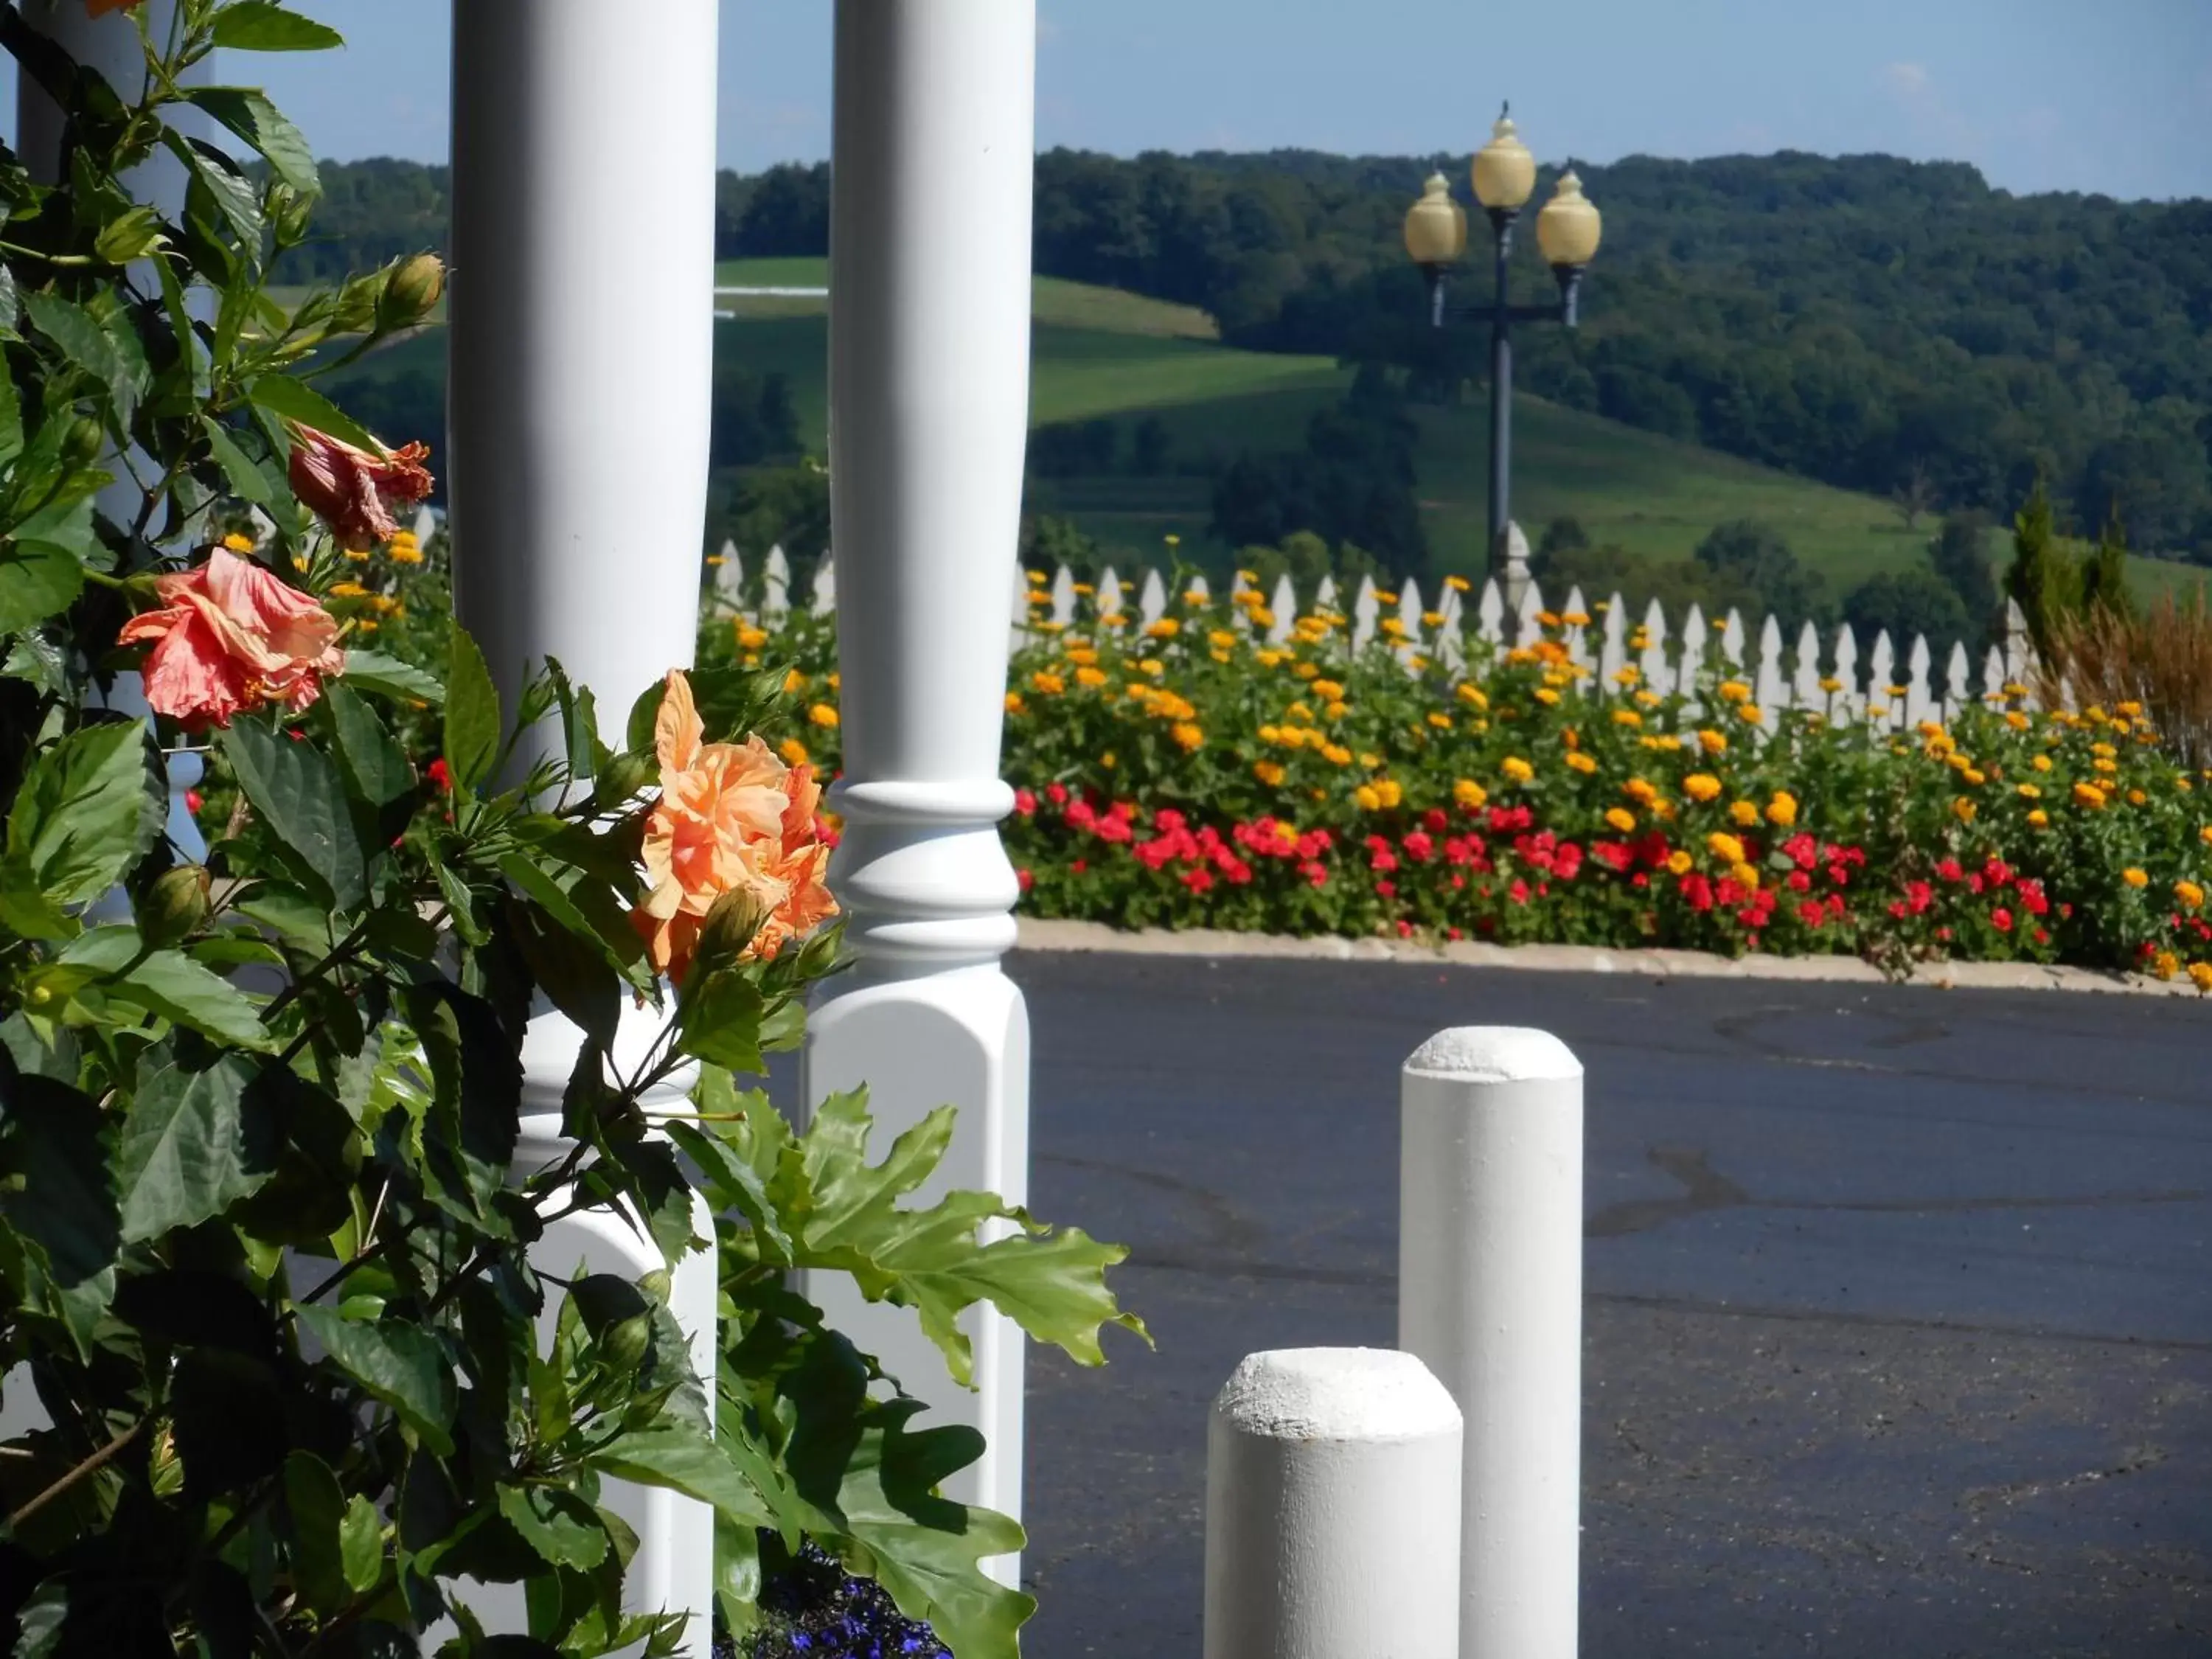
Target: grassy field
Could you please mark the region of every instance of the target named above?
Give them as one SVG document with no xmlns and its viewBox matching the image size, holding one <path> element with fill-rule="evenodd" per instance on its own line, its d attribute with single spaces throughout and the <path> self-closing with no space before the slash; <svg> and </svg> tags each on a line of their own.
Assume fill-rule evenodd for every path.
<svg viewBox="0 0 2212 1659">
<path fill-rule="evenodd" d="M 1171 438 L 1169 475 L 1035 480 L 1030 505 L 1071 518 L 1124 564 L 1158 555 L 1165 534 L 1180 536 L 1185 553 L 1208 556 L 1209 466 L 1239 452 L 1297 449 L 1311 416 L 1343 394 L 1352 373 L 1329 358 L 1257 353 L 1221 346 L 1203 313 L 1124 293 L 1039 277 L 1035 289 L 1031 423 L 1158 416 Z M 1892 506 L 1522 395 L 1516 400 L 1513 514 L 1534 540 L 1553 516 L 1574 515 L 1592 538 L 1652 558 L 1686 557 L 1716 523 L 1747 517 L 1771 523 L 1840 595 L 1872 574 L 1913 565 L 1933 526 L 1907 532 Z M 1486 515 L 1487 407 L 1417 410 L 1419 487 L 1433 575 L 1480 568 Z M 789 377 L 807 441 L 820 448 L 827 428 L 826 319 L 820 300 L 751 301 L 715 329 L 717 359 Z M 827 279 L 825 260 L 733 261 L 716 266 L 721 285 L 818 287 Z M 352 374 L 380 375 L 416 369 L 443 378 L 443 330 L 434 329 L 381 353 Z M 2137 587 L 2147 594 L 2198 586 L 2201 570 L 2141 559 L 2130 562 Z"/>
</svg>

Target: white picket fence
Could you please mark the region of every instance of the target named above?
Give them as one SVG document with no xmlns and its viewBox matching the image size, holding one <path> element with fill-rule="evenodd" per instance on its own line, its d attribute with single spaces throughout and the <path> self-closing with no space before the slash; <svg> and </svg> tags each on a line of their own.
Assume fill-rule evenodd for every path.
<svg viewBox="0 0 2212 1659">
<path fill-rule="evenodd" d="M 1914 635 L 1901 652 L 1885 629 L 1863 650 L 1848 623 L 1826 638 L 1808 622 L 1787 645 L 1783 624 L 1769 614 L 1753 634 L 1734 608 L 1715 626 L 1695 604 L 1674 627 L 1655 599 L 1634 623 L 1618 592 L 1594 608 L 1576 587 L 1553 612 L 1533 581 L 1513 608 L 1493 578 L 1476 590 L 1447 580 L 1432 606 L 1413 578 L 1391 594 L 1364 576 L 1346 606 L 1332 579 L 1324 576 L 1305 605 L 1285 574 L 1267 599 L 1261 635 L 1271 644 L 1288 641 L 1300 616 L 1317 610 L 1343 617 L 1355 653 L 1382 635 L 1410 665 L 1428 657 L 1457 671 L 1479 654 L 1535 644 L 1549 630 L 1563 632 L 1568 653 L 1597 690 L 1621 690 L 1624 669 L 1636 669 L 1635 687 L 1666 696 L 1680 692 L 1695 707 L 1701 688 L 1716 678 L 1741 680 L 1769 728 L 1788 710 L 1813 710 L 1838 723 L 1870 722 L 1905 730 L 1928 720 L 1949 720 L 1976 701 L 2014 695 L 2032 702 L 2034 663 L 2027 621 L 2014 601 L 2006 602 L 2004 645 L 1989 647 L 1977 672 L 1963 643 L 1952 643 L 1937 680 L 1935 653 L 1924 636 Z M 1169 614 L 1173 598 L 1160 571 L 1149 568 L 1133 589 L 1109 568 L 1089 587 L 1062 566 L 1040 591 L 1018 569 L 1012 607 L 1010 648 L 1015 651 L 1065 629 L 1116 617 L 1139 629 Z M 742 555 L 726 543 L 713 571 L 718 605 L 772 628 L 793 611 L 790 565 L 780 545 L 765 556 L 759 604 L 746 596 Z M 835 610 L 834 561 L 823 558 L 805 604 L 816 615 Z M 1241 574 L 1231 586 L 1231 626 L 1247 633 L 1256 627 L 1249 605 L 1234 602 L 1249 586 Z M 1185 592 L 1210 597 L 1205 577 L 1191 576 Z"/>
</svg>

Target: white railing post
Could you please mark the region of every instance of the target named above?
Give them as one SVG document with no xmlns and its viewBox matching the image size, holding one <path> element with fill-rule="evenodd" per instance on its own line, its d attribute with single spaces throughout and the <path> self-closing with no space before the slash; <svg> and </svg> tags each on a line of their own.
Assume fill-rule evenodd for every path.
<svg viewBox="0 0 2212 1659">
<path fill-rule="evenodd" d="M 880 1146 L 940 1104 L 958 1108 L 953 1145 L 921 1202 L 949 1188 L 992 1190 L 1018 1204 L 1027 1196 L 1028 1026 L 1024 1000 L 999 963 L 1015 939 L 1017 881 L 995 828 L 1014 798 L 999 776 L 1009 584 L 1016 561 L 1028 404 L 1036 9 L 1034 0 L 838 0 L 834 25 L 833 186 L 830 313 L 832 521 L 840 571 L 838 615 L 845 775 L 830 797 L 847 829 L 832 873 L 859 964 L 830 986 L 811 1017 L 801 1094 L 810 1106 L 830 1092 L 869 1085 Z M 1018 1516 L 1022 1490 L 1023 1342 L 1018 1326 L 981 1307 L 962 1321 L 975 1343 L 975 1394 L 955 1384 L 910 1310 L 866 1304 L 846 1275 L 820 1274 L 804 1286 L 836 1323 L 933 1409 L 930 1420 L 980 1428 L 989 1444 L 984 1460 L 946 1480 L 948 1496 Z M 992 1564 L 1009 1581 L 1019 1565 L 1011 1555 Z"/>
<path fill-rule="evenodd" d="M 1582 1066 L 1552 1034 L 1529 1029 L 1471 1027 L 1438 1032 L 1407 1060 L 1402 1071 L 1399 1346 L 1427 1364 L 1457 1402 L 1465 1418 L 1461 1643 L 1462 1659 L 1574 1659 L 1577 1638 L 1583 1117 Z"/>
<path fill-rule="evenodd" d="M 716 0 L 660 0 L 648 26 L 618 21 L 605 0 L 471 0 L 453 9 L 453 321 L 449 338 L 449 446 L 458 615 L 483 647 L 510 713 L 522 683 L 548 654 L 593 690 L 610 735 L 617 737 L 631 700 L 694 655 L 710 419 L 717 15 Z M 625 1579 L 629 1607 L 690 1613 L 684 1655 L 707 1659 L 714 1568 L 711 1512 L 661 1489 L 627 1487 L 606 1494 L 641 1534 Z M 524 1051 L 526 1131 L 517 1169 L 558 1139 L 558 1105 L 581 1035 L 556 1013 L 534 1019 Z M 565 1275 L 580 1254 L 632 1278 L 661 1264 L 625 1225 L 590 1239 L 592 1217 L 578 1215 L 548 1237 L 537 1259 Z M 672 1307 L 711 1381 L 715 1287 L 711 1251 L 675 1263 Z M 522 1608 L 495 1586 L 470 1599 L 495 1630 L 526 1630 Z"/>
<path fill-rule="evenodd" d="M 1318 1348 L 1258 1352 L 1243 1360 L 1215 1401 L 1209 1419 L 1206 1510 L 1203 1659 L 1456 1659 L 1461 1651 L 1457 1582 L 1462 1509 L 1462 1413 L 1437 1378 L 1413 1355 L 1386 1350 Z"/>
</svg>

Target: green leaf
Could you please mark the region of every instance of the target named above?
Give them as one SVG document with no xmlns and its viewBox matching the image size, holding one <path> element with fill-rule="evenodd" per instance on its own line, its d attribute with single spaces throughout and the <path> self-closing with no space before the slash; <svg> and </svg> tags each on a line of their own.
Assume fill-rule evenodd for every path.
<svg viewBox="0 0 2212 1659">
<path fill-rule="evenodd" d="M 96 988 L 107 997 L 151 1012 L 215 1039 L 256 1051 L 270 1051 L 276 1045 L 260 1020 L 258 1008 L 240 990 L 180 951 L 167 948 L 147 951 L 137 930 L 128 927 L 101 927 L 72 942 L 58 958 L 64 965 L 88 969 L 97 976 Z"/>
<path fill-rule="evenodd" d="M 443 752 L 455 791 L 473 790 L 489 776 L 498 754 L 501 723 L 499 698 L 481 650 L 464 629 L 456 625 L 452 631 L 443 723 Z"/>
<path fill-rule="evenodd" d="M 451 1428 L 459 1401 L 451 1363 L 441 1344 L 429 1330 L 401 1323 L 368 1324 L 347 1320 L 335 1309 L 308 1303 L 296 1308 L 300 1321 L 340 1368 L 376 1398 L 391 1407 L 438 1456 L 452 1455 Z"/>
<path fill-rule="evenodd" d="M 246 52 L 288 52 L 316 51 L 343 46 L 345 39 L 336 30 L 269 0 L 238 0 L 216 13 L 213 21 L 213 42 L 217 47 Z"/>
<path fill-rule="evenodd" d="M 345 1516 L 345 1498 L 335 1474 L 319 1457 L 301 1449 L 288 1454 L 283 1469 L 285 1502 L 290 1522 L 294 1587 L 310 1610 L 326 1617 L 344 1607 L 352 1597 L 344 1565 L 342 1528 Z"/>
<path fill-rule="evenodd" d="M 609 1536 L 592 1506 L 570 1492 L 541 1486 L 519 1487 L 503 1485 L 497 1489 L 498 1510 L 532 1548 L 550 1564 L 586 1571 L 605 1560 L 610 1547 Z"/>
<path fill-rule="evenodd" d="M 109 333 L 83 307 L 57 295 L 32 290 L 22 295 L 24 307 L 33 325 L 54 343 L 69 361 L 95 380 L 106 390 L 119 421 L 126 422 L 143 383 Z"/>
<path fill-rule="evenodd" d="M 311 147 L 298 129 L 258 90 L 246 88 L 198 87 L 186 88 L 185 97 L 254 148 L 270 164 L 276 175 L 295 191 L 310 196 L 319 193 L 319 185 Z"/>
<path fill-rule="evenodd" d="M 336 757 L 357 796 L 380 807 L 411 793 L 418 782 L 412 765 L 374 709 L 341 680 L 328 683 L 318 707 L 332 738 Z"/>
<path fill-rule="evenodd" d="M 146 854 L 161 830 L 167 799 L 149 733 L 142 720 L 100 724 L 75 732 L 40 754 L 20 787 L 8 820 L 6 858 L 49 901 L 61 905 L 85 902 L 106 891 Z"/>
<path fill-rule="evenodd" d="M 666 1423 L 620 1435 L 589 1455 L 588 1465 L 603 1474 L 642 1484 L 672 1489 L 704 1503 L 740 1525 L 774 1526 L 775 1522 L 767 1506 L 721 1449 L 701 1428 Z"/>
<path fill-rule="evenodd" d="M 386 653 L 360 650 L 348 650 L 343 678 L 356 688 L 400 701 L 440 706 L 445 700 L 444 686 L 427 672 Z"/>
<path fill-rule="evenodd" d="M 167 241 L 159 212 L 143 204 L 134 206 L 103 227 L 94 240 L 95 256 L 110 264 L 125 265 L 149 254 Z"/>
<path fill-rule="evenodd" d="M 323 954 L 333 948 L 337 938 L 329 910 L 302 889 L 281 883 L 258 884 L 232 908 L 309 951 Z"/>
<path fill-rule="evenodd" d="M 213 454 L 234 495 L 264 507 L 274 505 L 276 499 L 275 489 L 258 465 L 240 447 L 227 426 L 204 414 L 200 421 Z"/>
<path fill-rule="evenodd" d="M 358 1494 L 349 1499 L 340 1528 L 341 1568 L 347 1584 L 359 1595 L 374 1589 L 381 1578 L 384 1566 L 384 1523 L 368 1498 Z"/>
<path fill-rule="evenodd" d="M 84 567 L 79 558 L 66 549 L 48 542 L 16 540 L 0 544 L 0 635 L 24 630 L 69 608 L 85 586 Z"/>
<path fill-rule="evenodd" d="M 383 453 L 384 447 L 377 438 L 307 383 L 290 375 L 274 374 L 259 376 L 248 387 L 248 398 L 256 407 L 280 421 L 311 428 L 373 453 Z"/>
<path fill-rule="evenodd" d="M 351 910 L 367 896 L 365 859 L 338 773 L 330 761 L 308 743 L 291 741 L 272 726 L 258 720 L 240 720 L 224 732 L 223 749 L 242 791 L 272 834 L 326 889 L 337 909 Z"/>
<path fill-rule="evenodd" d="M 687 980 L 679 1012 L 677 1047 L 680 1052 L 741 1073 L 758 1073 L 764 1068 L 759 1040 L 765 1005 L 759 991 L 741 971 L 733 968 L 696 975 Z"/>
<path fill-rule="evenodd" d="M 257 1073 L 252 1060 L 235 1053 L 222 1054 L 208 1069 L 194 1072 L 170 1061 L 143 1078 L 125 1119 L 117 1170 L 123 1192 L 122 1231 L 125 1243 L 138 1244 L 214 1218 L 257 1190 L 276 1172 L 281 1134 L 264 1097 L 249 1090 Z"/>
<path fill-rule="evenodd" d="M 112 1292 L 112 1268 L 122 1243 L 119 1204 L 110 1155 L 112 1120 L 90 1099 L 61 1080 L 25 1074 L 15 1076 L 0 1096 L 0 1176 L 9 1178 L 0 1188 L 0 1218 L 42 1253 L 50 1278 L 64 1291 L 98 1283 Z M 9 1062 L 0 1061 L 0 1076 L 9 1069 Z"/>
<path fill-rule="evenodd" d="M 194 183 L 187 193 L 187 212 L 195 226 L 227 262 L 232 257 L 216 242 L 216 226 L 208 222 L 206 210 L 209 206 L 248 254 L 258 253 L 264 229 L 259 192 L 251 177 L 234 162 L 208 144 L 168 128 L 164 130 L 163 143 L 189 171 Z M 241 269 L 251 271 L 254 267 L 251 259 L 240 263 Z"/>
</svg>

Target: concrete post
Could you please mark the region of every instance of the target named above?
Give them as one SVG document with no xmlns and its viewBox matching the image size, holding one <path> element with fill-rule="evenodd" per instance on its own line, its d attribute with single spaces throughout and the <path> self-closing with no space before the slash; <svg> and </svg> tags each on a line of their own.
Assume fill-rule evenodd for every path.
<svg viewBox="0 0 2212 1659">
<path fill-rule="evenodd" d="M 710 418 L 717 12 L 716 0 L 658 0 L 643 22 L 602 0 L 467 0 L 453 8 L 452 308 L 449 337 L 449 495 L 459 617 L 483 647 L 510 714 L 520 687 L 549 654 L 595 694 L 605 735 L 618 744 L 629 702 L 672 668 L 692 662 L 697 623 Z M 708 1659 L 713 1576 L 712 1518 L 706 1506 L 669 1492 L 612 1484 L 606 1498 L 641 1534 L 624 1589 L 631 1609 L 690 1612 L 684 1659 Z M 671 1266 L 673 1310 L 711 1387 L 715 1285 L 711 1251 L 665 1265 L 618 1217 L 580 1214 L 552 1230 L 536 1257 L 565 1276 L 578 1262 L 632 1277 Z M 559 1100 L 582 1035 L 560 1014 L 536 1018 L 524 1046 L 525 1123 L 517 1174 L 560 1157 Z M 501 1632 L 527 1627 L 494 1586 L 469 1598 Z M 682 1091 L 672 1086 L 647 1109 L 677 1107 Z M 617 1047 L 651 1036 L 626 1024 Z M 694 1231 L 712 1237 L 702 1210 Z"/>
<path fill-rule="evenodd" d="M 804 1101 L 867 1084 L 882 1142 L 947 1102 L 959 1108 L 954 1145 L 923 1201 L 949 1188 L 992 1189 L 1018 1203 L 1027 1190 L 1028 1034 L 1025 1006 L 999 962 L 1014 941 L 1017 884 L 994 827 L 1013 800 L 997 772 L 1027 416 L 1036 12 L 1034 0 L 841 0 L 836 13 L 830 296 L 830 447 L 845 773 L 829 799 L 846 826 L 832 877 L 859 963 L 815 1008 L 805 1059 Z M 942 1420 L 977 1426 L 990 1443 L 985 1461 L 947 1481 L 948 1495 L 1017 1516 L 1021 1507 L 1023 1351 L 1018 1327 L 980 1307 L 963 1322 L 975 1343 L 977 1393 L 955 1386 L 909 1311 L 865 1304 L 843 1274 L 817 1274 L 803 1288 Z M 1011 1580 L 1018 1562 L 1003 1557 L 994 1568 Z"/>
<path fill-rule="evenodd" d="M 1416 1358 L 1389 1350 L 1316 1348 L 1259 1352 L 1243 1360 L 1215 1402 L 1208 1425 L 1203 1659 L 1454 1659 L 1460 1651 L 1457 1580 L 1461 1510 L 1462 1416 L 1444 1389 Z"/>
<path fill-rule="evenodd" d="M 1577 1638 L 1583 1107 L 1582 1066 L 1558 1038 L 1537 1030 L 1473 1027 L 1443 1030 L 1422 1045 L 1403 1066 L 1399 1339 L 1401 1348 L 1423 1359 L 1450 1393 L 1466 1418 L 1461 1639 L 1462 1659 L 1574 1659 Z"/>
</svg>

